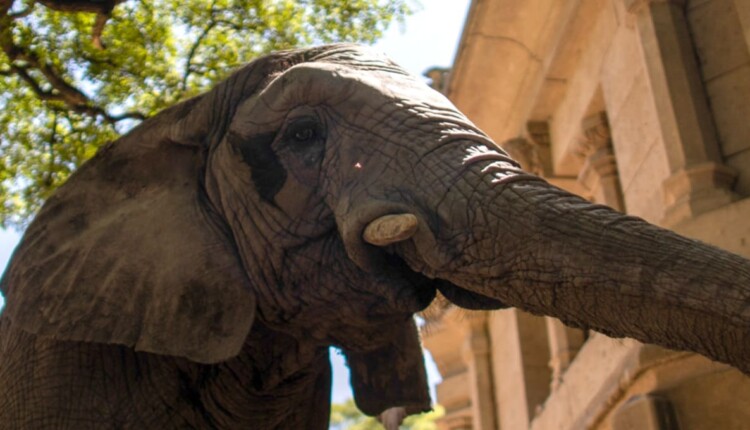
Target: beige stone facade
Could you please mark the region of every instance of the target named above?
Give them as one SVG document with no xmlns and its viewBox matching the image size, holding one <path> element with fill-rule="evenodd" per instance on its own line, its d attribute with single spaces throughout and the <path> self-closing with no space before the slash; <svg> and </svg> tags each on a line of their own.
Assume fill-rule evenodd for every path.
<svg viewBox="0 0 750 430">
<path fill-rule="evenodd" d="M 473 0 L 451 76 L 441 85 L 454 104 L 526 167 L 564 189 L 750 258 L 750 0 Z M 671 351 L 625 339 L 612 339 L 600 334 L 568 328 L 555 319 L 533 316 L 514 309 L 485 313 L 448 308 L 429 318 L 423 337 L 443 376 L 436 399 L 447 409 L 439 427 L 444 430 L 475 429 L 750 429 L 750 379 L 733 369 L 693 354 Z"/>
</svg>

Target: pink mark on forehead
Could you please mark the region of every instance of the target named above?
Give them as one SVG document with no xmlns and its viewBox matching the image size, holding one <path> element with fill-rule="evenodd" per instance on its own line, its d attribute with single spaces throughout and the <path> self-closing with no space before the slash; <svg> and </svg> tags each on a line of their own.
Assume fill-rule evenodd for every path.
<svg viewBox="0 0 750 430">
<path fill-rule="evenodd" d="M 354 165 L 354 168 L 358 169 L 362 169 L 363 166 L 362 165 L 360 162 L 356 162 Z"/>
</svg>

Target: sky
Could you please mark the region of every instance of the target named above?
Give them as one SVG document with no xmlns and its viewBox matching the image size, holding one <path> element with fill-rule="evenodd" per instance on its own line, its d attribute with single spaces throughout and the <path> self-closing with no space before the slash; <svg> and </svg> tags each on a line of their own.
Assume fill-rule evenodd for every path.
<svg viewBox="0 0 750 430">
<path fill-rule="evenodd" d="M 412 74 L 421 75 L 428 69 L 434 66 L 448 67 L 452 64 L 470 1 L 466 0 L 421 0 L 416 12 L 407 18 L 403 26 L 393 25 L 374 46 L 385 53 Z M 342 356 L 335 351 L 331 352 L 331 358 L 334 370 L 332 396 L 333 402 L 340 402 L 352 396 L 348 382 L 349 374 Z M 20 237 L 17 232 L 0 230 L 0 270 L 4 271 L 7 262 Z M 432 360 L 428 356 L 427 363 L 428 375 L 432 389 L 441 378 Z M 2 305 L 2 297 L 0 297 L 0 308 Z"/>
</svg>

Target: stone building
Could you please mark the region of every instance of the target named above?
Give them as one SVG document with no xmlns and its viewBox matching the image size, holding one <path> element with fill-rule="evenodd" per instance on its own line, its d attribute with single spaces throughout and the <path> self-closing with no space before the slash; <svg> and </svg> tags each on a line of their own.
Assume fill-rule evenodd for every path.
<svg viewBox="0 0 750 430">
<path fill-rule="evenodd" d="M 441 83 L 447 95 L 463 112 L 530 170 L 567 190 L 750 258 L 750 0 L 474 0 L 470 10 L 450 77 Z M 448 308 L 429 318 L 423 337 L 443 376 L 436 399 L 447 409 L 439 427 L 446 430 L 473 429 L 750 429 L 750 380 L 738 371 L 696 355 L 568 328 L 556 320 L 533 316 L 514 309 L 485 313 Z"/>
</svg>

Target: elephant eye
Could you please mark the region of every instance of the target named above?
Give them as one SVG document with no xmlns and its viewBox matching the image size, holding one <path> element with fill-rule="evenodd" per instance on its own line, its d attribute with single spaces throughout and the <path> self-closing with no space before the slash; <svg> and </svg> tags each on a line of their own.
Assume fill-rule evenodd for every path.
<svg viewBox="0 0 750 430">
<path fill-rule="evenodd" d="M 305 128 L 295 131 L 295 133 L 294 138 L 299 141 L 308 141 L 314 138 L 316 133 L 314 129 L 310 128 Z"/>
<path fill-rule="evenodd" d="M 320 125 L 316 118 L 304 117 L 295 120 L 290 123 L 285 134 L 286 134 L 287 139 L 295 143 L 308 143 L 316 140 L 320 138 Z"/>
</svg>

